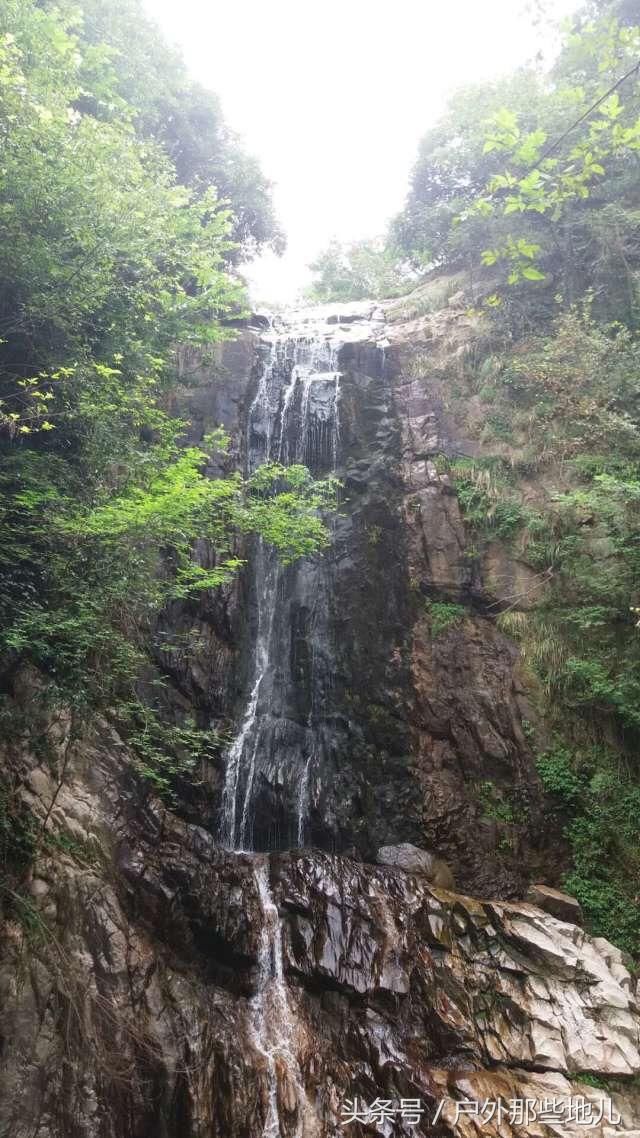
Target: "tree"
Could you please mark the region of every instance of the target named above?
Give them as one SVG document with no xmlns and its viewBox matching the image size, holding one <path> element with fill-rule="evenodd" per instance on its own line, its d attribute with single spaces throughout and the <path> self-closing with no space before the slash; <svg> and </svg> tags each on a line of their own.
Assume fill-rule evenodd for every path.
<svg viewBox="0 0 640 1138">
<path fill-rule="evenodd" d="M 209 449 L 225 443 L 218 436 L 201 449 L 183 448 L 184 425 L 164 410 L 176 379 L 174 349 L 177 343 L 209 344 L 229 334 L 224 321 L 244 312 L 244 292 L 227 265 L 242 209 L 222 203 L 202 170 L 191 168 L 190 185 L 182 184 L 167 144 L 139 124 L 157 111 L 158 92 L 146 87 L 139 104 L 127 102 L 111 45 L 87 40 L 76 7 L 41 5 L 34 0 L 7 0 L 0 29 L 0 127 L 3 155 L 0 209 L 5 236 L 0 251 L 0 618 L 3 667 L 30 659 L 75 706 L 117 706 L 131 697 L 154 614 L 169 596 L 188 595 L 226 580 L 239 564 L 233 550 L 237 533 L 259 532 L 288 558 L 323 544 L 328 536 L 317 511 L 331 496 L 331 483 L 316 483 L 301 470 L 266 472 L 261 483 L 204 477 Z M 195 537 L 208 537 L 216 550 L 213 570 L 204 570 L 190 555 Z M 143 54 L 145 27 L 142 23 L 136 50 Z M 152 36 L 149 57 L 162 53 Z M 105 19 L 115 11 L 105 4 Z"/>
<path fill-rule="evenodd" d="M 401 295 L 414 283 L 415 278 L 411 271 L 400 263 L 398 258 L 382 238 L 344 244 L 334 240 L 309 266 L 317 277 L 307 293 L 308 298 L 319 302 L 356 300 L 369 298 L 376 299 Z"/>
<path fill-rule="evenodd" d="M 393 237 L 415 262 L 471 268 L 477 278 L 487 266 L 496 280 L 515 286 L 538 280 L 537 310 L 552 315 L 554 295 L 560 292 L 569 305 L 591 290 L 604 317 L 637 321 L 638 242 L 640 109 L 637 64 L 640 57 L 640 28 L 630 22 L 633 5 L 623 5 L 625 20 L 616 19 L 617 4 L 590 4 L 576 17 L 550 74 L 528 72 L 456 97 L 441 124 L 424 137 L 406 206 L 393 225 Z M 533 303 L 516 286 L 509 295 L 510 316 Z"/>
<path fill-rule="evenodd" d="M 178 181 L 201 195 L 214 185 L 218 198 L 230 203 L 233 244 L 224 256 L 235 261 L 251 256 L 263 246 L 282 252 L 285 238 L 276 220 L 271 199 L 271 187 L 254 159 L 245 152 L 237 136 L 227 127 L 217 96 L 190 79 L 181 56 L 164 42 L 155 25 L 146 17 L 140 0 L 84 0 L 78 36 L 90 50 L 85 53 L 85 69 L 95 113 L 108 117 L 119 99 L 129 107 L 137 134 L 158 142 L 173 164 Z M 99 68 L 106 56 L 111 65 L 110 85 L 96 84 L 96 61 Z"/>
</svg>

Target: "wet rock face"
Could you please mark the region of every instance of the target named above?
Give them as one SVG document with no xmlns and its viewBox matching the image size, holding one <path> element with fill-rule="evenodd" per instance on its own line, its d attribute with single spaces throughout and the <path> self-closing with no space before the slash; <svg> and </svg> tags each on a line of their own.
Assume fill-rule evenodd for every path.
<svg viewBox="0 0 640 1138">
<path fill-rule="evenodd" d="M 319 314 L 310 310 L 272 327 L 243 332 L 238 341 L 225 346 L 213 371 L 185 353 L 182 369 L 194 385 L 185 390 L 186 406 L 175 408 L 191 417 L 194 440 L 220 421 L 232 434 L 231 458 L 250 470 L 266 458 L 306 462 L 318 476 L 334 469 L 343 483 L 329 551 L 282 570 L 269 550 L 257 543 L 243 552 L 250 563 L 234 587 L 172 607 L 161 619 L 162 671 L 170 676 L 169 698 L 235 734 L 235 749 L 208 779 L 208 794 L 187 815 L 223 832 L 228 845 L 269 851 L 307 844 L 330 850 L 354 850 L 371 860 L 380 845 L 409 841 L 442 854 L 465 889 L 493 896 L 523 896 L 531 877 L 554 879 L 563 870 L 562 844 L 542 827 L 539 785 L 523 724 L 532 717 L 514 647 L 495 627 L 495 614 L 522 574 L 504 551 L 495 549 L 486 565 L 479 565 L 469 544 L 453 485 L 437 467 L 437 455 L 474 452 L 446 409 L 446 388 L 467 334 L 465 312 L 452 309 L 445 324 L 430 329 L 426 345 L 424 327 L 385 324 L 384 314 L 366 303 Z M 434 634 L 429 604 L 463 605 L 465 618 Z M 191 639 L 197 646 L 187 655 L 182 646 Z"/>
<path fill-rule="evenodd" d="M 411 742 L 408 718 L 410 610 L 398 464 L 400 433 L 381 340 L 382 322 L 368 304 L 314 322 L 278 322 L 255 343 L 255 363 L 237 429 L 244 439 L 246 469 L 253 470 L 262 461 L 305 462 L 317 477 L 334 470 L 341 482 L 339 513 L 331 522 L 332 542 L 328 551 L 283 570 L 265 544 L 255 543 L 243 581 L 246 618 L 242 634 L 244 666 L 237 671 L 235 698 L 228 709 L 235 722 L 235 741 L 228 754 L 221 802 L 222 832 L 229 847 L 270 850 L 308 844 L 331 850 L 353 848 L 370 857 L 382 841 L 420 835 L 419 787 L 411 771 Z"/>
</svg>

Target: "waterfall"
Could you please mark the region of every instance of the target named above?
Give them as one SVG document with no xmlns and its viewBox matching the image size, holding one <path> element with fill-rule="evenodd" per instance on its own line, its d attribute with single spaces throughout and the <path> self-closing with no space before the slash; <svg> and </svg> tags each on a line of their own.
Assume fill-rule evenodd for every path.
<svg viewBox="0 0 640 1138">
<path fill-rule="evenodd" d="M 274 551 L 258 538 L 249 565 L 256 616 L 249 690 L 237 732 L 227 754 L 221 809 L 221 839 L 229 849 L 267 849 L 304 843 L 314 772 L 322 758 L 322 717 L 328 715 L 327 696 L 330 685 L 329 609 L 330 599 L 330 555 L 307 558 L 296 566 L 282 568 Z M 263 363 L 247 421 L 247 470 L 249 474 L 263 462 L 303 463 L 317 476 L 336 471 L 339 455 L 340 372 L 338 368 L 339 341 L 334 328 L 327 324 L 314 334 L 298 329 L 271 330 L 262 340 Z M 295 655 L 296 634 L 308 659 L 300 661 Z M 267 818 L 256 833 L 256 817 Z"/>
<path fill-rule="evenodd" d="M 289 1128 L 287 1133 L 299 1138 L 302 1132 L 305 1095 L 304 1085 L 296 1056 L 296 1023 L 290 1007 L 283 969 L 282 930 L 278 911 L 270 888 L 268 862 L 260 860 L 256 864 L 254 873 L 263 916 L 258 964 L 258 980 L 255 993 L 250 1004 L 250 1031 L 254 1045 L 266 1060 L 269 1094 L 267 1111 L 262 1138 L 281 1138 L 281 1128 L 278 1090 L 279 1085 L 287 1114 L 296 1118 L 295 1132 Z"/>
<path fill-rule="evenodd" d="M 236 734 L 227 756 L 221 811 L 221 838 L 229 850 L 255 851 L 306 843 L 315 780 L 320 778 L 332 710 L 333 675 L 335 655 L 331 641 L 330 609 L 333 587 L 330 555 L 309 557 L 290 567 L 282 568 L 274 551 L 258 538 L 248 567 L 255 608 L 254 635 L 248 692 Z M 333 313 L 314 319 L 309 309 L 271 329 L 262 341 L 263 363 L 246 423 L 248 474 L 265 461 L 305 464 L 317 477 L 338 470 L 340 458 L 341 348 L 346 341 L 371 339 L 371 324 L 342 327 Z M 267 1064 L 268 1100 L 262 1138 L 302 1138 L 308 1106 L 296 1046 L 297 1027 L 284 976 L 281 920 L 270 886 L 268 857 L 257 855 L 253 872 L 263 917 L 255 992 L 249 1003 L 249 1030 L 254 1045 Z"/>
</svg>

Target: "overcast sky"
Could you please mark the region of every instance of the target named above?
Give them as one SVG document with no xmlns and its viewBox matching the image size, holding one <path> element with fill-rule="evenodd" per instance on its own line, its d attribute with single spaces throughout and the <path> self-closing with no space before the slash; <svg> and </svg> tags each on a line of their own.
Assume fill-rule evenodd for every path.
<svg viewBox="0 0 640 1138">
<path fill-rule="evenodd" d="M 289 250 L 281 262 L 266 257 L 253 271 L 256 300 L 289 300 L 307 281 L 306 264 L 335 236 L 344 241 L 380 234 L 403 202 L 419 139 L 437 117 L 452 89 L 465 83 L 497 76 L 532 57 L 542 42 L 549 44 L 549 33 L 534 29 L 521 0 L 247 0 L 144 0 L 172 43 L 180 45 L 192 75 L 219 94 L 229 124 L 242 135 L 249 150 L 257 155 L 267 176 L 273 181 L 277 211 L 288 236 Z M 547 10 L 560 17 L 574 8 L 577 0 L 548 0 Z"/>
</svg>

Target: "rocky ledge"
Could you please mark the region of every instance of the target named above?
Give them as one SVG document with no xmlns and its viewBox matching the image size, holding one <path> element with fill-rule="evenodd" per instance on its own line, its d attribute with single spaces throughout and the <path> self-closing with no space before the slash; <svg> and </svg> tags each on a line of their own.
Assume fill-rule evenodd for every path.
<svg viewBox="0 0 640 1138">
<path fill-rule="evenodd" d="M 430 1121 L 440 1105 L 442 1130 L 418 1129 L 396 1117 L 394 1127 L 375 1124 L 370 1133 L 514 1134 L 585 1133 L 584 1126 L 570 1118 L 580 1100 L 593 1103 L 591 1133 L 606 1135 L 639 1133 L 640 1099 L 631 1089 L 612 1094 L 604 1088 L 609 1077 L 620 1088 L 640 1070 L 638 1007 L 634 983 L 620 952 L 608 943 L 529 904 L 478 900 L 440 890 L 403 871 L 365 866 L 334 857 L 301 853 L 279 858 L 274 866 L 275 891 L 283 912 L 285 969 L 298 988 L 303 1020 L 314 1023 L 315 1065 L 321 1040 L 325 1079 L 342 1085 L 344 1095 L 370 1104 L 374 1100 L 420 1099 Z M 485 1103 L 537 1102 L 556 1099 L 556 1123 L 536 1125 L 534 1105 L 527 1123 L 481 1116 Z M 603 1105 L 601 1126 L 597 1121 L 600 1100 L 610 1101 L 612 1110 Z M 588 1083 L 602 1082 L 602 1090 L 580 1083 L 584 1074 Z"/>
<path fill-rule="evenodd" d="M 48 833 L 29 881 L 29 919 L 9 921 L 1 946 L 2 1031 L 0 1133 L 15 1138 L 156 1138 L 322 1138 L 373 1135 L 512 1136 L 591 1133 L 598 1138 L 640 1135 L 640 1019 L 635 981 L 618 949 L 528 903 L 483 901 L 438 889 L 418 874 L 315 851 L 252 855 L 223 852 L 208 831 L 178 819 L 132 776 L 125 746 L 106 726 L 66 752 L 64 784 L 25 747 L 19 760 L 25 799 Z"/>
</svg>

